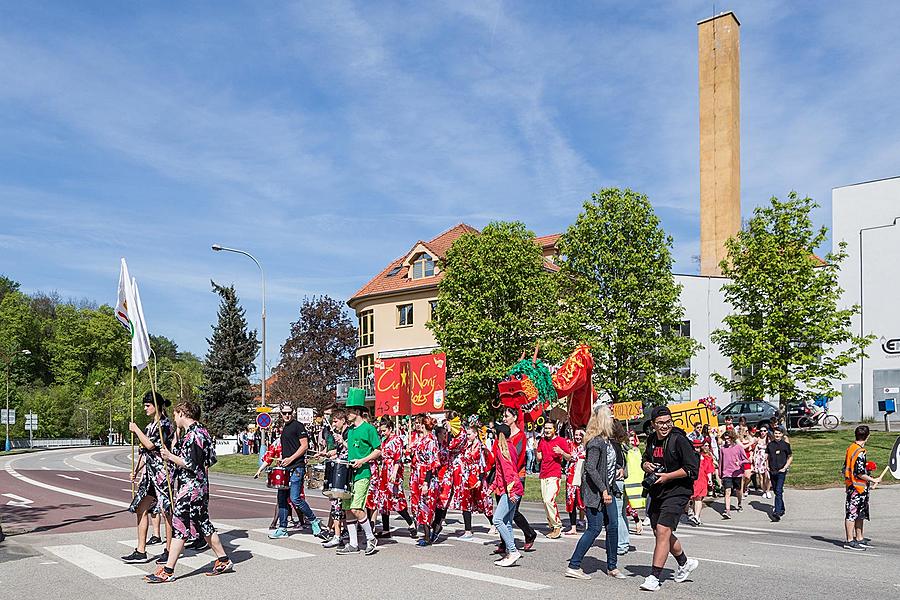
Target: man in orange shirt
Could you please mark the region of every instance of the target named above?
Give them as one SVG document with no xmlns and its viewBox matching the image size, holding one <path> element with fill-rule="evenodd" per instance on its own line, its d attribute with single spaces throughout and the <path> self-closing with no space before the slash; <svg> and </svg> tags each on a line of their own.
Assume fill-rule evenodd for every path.
<svg viewBox="0 0 900 600">
<path fill-rule="evenodd" d="M 860 551 L 864 551 L 869 547 L 864 538 L 863 529 L 865 520 L 869 520 L 869 493 L 871 484 L 879 484 L 882 478 L 872 478 L 867 469 L 867 459 L 865 446 L 870 433 L 869 426 L 861 425 L 855 429 L 855 442 L 849 446 L 846 452 L 844 470 L 846 493 L 845 518 L 846 541 L 844 545 L 845 549 Z"/>
</svg>

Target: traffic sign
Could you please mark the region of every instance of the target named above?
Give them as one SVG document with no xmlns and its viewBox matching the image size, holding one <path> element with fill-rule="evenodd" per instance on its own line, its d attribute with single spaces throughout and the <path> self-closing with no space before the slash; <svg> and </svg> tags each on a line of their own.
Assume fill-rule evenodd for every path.
<svg viewBox="0 0 900 600">
<path fill-rule="evenodd" d="M 25 416 L 25 431 L 36 431 L 38 427 L 38 415 L 34 413 L 27 413 Z"/>
<path fill-rule="evenodd" d="M 273 408 L 266 406 L 259 406 L 255 409 L 257 413 L 267 413 L 273 410 L 271 409 Z"/>
<path fill-rule="evenodd" d="M 0 424 L 4 424 L 13 425 L 16 423 L 16 409 L 0 409 Z"/>
<path fill-rule="evenodd" d="M 265 412 L 260 412 L 256 418 L 256 422 L 260 429 L 267 429 L 271 426 L 272 422 L 272 418 L 269 413 Z"/>
</svg>

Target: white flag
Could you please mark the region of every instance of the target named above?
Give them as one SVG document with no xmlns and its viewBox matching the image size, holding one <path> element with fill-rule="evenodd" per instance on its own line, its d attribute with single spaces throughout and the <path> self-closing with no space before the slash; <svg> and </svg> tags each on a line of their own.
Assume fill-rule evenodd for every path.
<svg viewBox="0 0 900 600">
<path fill-rule="evenodd" d="M 128 332 L 131 337 L 134 333 L 130 317 L 129 318 L 127 295 L 126 290 L 131 280 L 125 259 L 121 258 L 120 274 L 118 286 L 118 294 L 115 312 L 115 316 L 118 321 Z"/>
<path fill-rule="evenodd" d="M 132 339 L 132 365 L 139 371 L 146 367 L 149 361 L 151 350 L 147 326 L 145 321 L 140 298 L 138 286 L 136 280 L 132 278 L 130 287 L 133 301 L 128 303 L 134 307 L 132 318 L 132 324 L 134 329 L 134 333 Z"/>
</svg>

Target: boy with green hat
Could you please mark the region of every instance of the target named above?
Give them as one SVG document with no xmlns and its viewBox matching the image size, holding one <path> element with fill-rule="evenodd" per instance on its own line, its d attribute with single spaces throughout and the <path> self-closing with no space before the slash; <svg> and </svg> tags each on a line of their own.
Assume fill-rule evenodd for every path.
<svg viewBox="0 0 900 600">
<path fill-rule="evenodd" d="M 347 434 L 348 459 L 354 471 L 352 497 L 344 499 L 342 505 L 346 513 L 346 523 L 350 539 L 350 543 L 336 552 L 341 555 L 359 553 L 357 524 L 362 527 L 367 543 L 365 555 L 375 554 L 377 542 L 365 509 L 365 504 L 371 478 L 371 469 L 369 463 L 379 459 L 381 455 L 381 440 L 374 426 L 363 419 L 362 414 L 365 407 L 365 390 L 358 388 L 350 388 L 346 405 L 350 428 Z"/>
</svg>

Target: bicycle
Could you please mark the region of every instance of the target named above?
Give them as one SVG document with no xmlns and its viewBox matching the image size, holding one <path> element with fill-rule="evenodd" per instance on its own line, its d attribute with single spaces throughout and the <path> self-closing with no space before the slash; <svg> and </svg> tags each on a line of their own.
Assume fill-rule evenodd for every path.
<svg viewBox="0 0 900 600">
<path fill-rule="evenodd" d="M 839 425 L 840 421 L 838 417 L 827 412 L 827 408 L 817 404 L 817 406 L 823 410 L 815 411 L 810 407 L 804 407 L 806 414 L 798 419 L 797 425 L 801 428 L 809 428 L 820 424 L 825 430 L 833 430 Z"/>
</svg>

